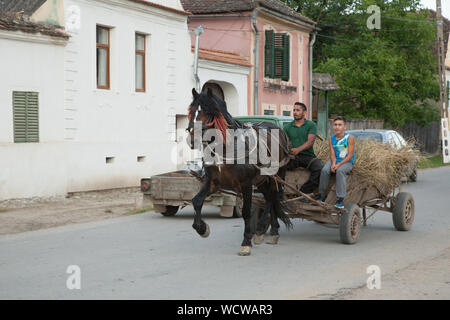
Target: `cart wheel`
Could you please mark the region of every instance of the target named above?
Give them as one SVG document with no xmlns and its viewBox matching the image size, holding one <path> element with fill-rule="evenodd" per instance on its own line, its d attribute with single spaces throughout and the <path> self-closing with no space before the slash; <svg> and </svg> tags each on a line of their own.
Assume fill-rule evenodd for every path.
<svg viewBox="0 0 450 320">
<path fill-rule="evenodd" d="M 410 175 L 408 180 L 412 182 L 416 182 L 417 180 L 417 171 L 416 169 L 410 174 L 412 175 Z"/>
<path fill-rule="evenodd" d="M 411 194 L 406 192 L 401 192 L 396 196 L 392 213 L 393 215 L 393 223 L 395 228 L 399 231 L 408 231 L 411 227 L 414 220 L 415 211 L 414 208 L 414 200 Z"/>
<path fill-rule="evenodd" d="M 352 244 L 356 243 L 359 236 L 361 227 L 361 222 L 360 209 L 355 203 L 349 203 L 344 206 L 348 213 L 341 214 L 340 219 L 340 226 L 339 224 L 341 242 L 345 244 Z"/>
<path fill-rule="evenodd" d="M 179 208 L 179 206 L 173 206 L 167 205 L 169 206 L 165 206 L 166 210 L 165 212 L 161 212 L 161 214 L 167 217 L 169 216 L 173 216 L 178 212 Z"/>
<path fill-rule="evenodd" d="M 252 204 L 251 211 L 251 217 L 250 224 L 252 233 L 256 234 L 258 222 L 264 213 L 264 209 Z M 265 225 L 263 229 L 263 234 L 265 234 L 269 228 L 270 224 L 270 212 L 267 216 L 267 220 Z"/>
</svg>

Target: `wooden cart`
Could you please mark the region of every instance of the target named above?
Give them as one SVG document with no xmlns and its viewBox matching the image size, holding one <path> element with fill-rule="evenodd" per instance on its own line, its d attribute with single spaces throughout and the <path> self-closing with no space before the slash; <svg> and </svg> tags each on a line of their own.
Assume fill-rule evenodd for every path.
<svg viewBox="0 0 450 320">
<path fill-rule="evenodd" d="M 151 178 L 147 178 L 141 179 L 141 191 L 143 192 L 144 202 L 153 204 L 155 213 L 160 213 L 165 216 L 172 216 L 176 214 L 181 207 L 192 205 L 191 200 L 199 191 L 202 183 L 187 170 L 181 170 L 152 176 Z M 221 207 L 220 215 L 224 217 L 240 217 L 241 213 L 240 209 L 241 205 L 241 201 L 234 196 L 230 195 L 216 193 L 205 199 L 205 205 L 212 205 Z"/>
<path fill-rule="evenodd" d="M 325 203 L 316 200 L 298 191 L 302 185 L 306 182 L 309 177 L 309 171 L 305 169 L 299 168 L 292 171 L 287 171 L 286 182 L 278 181 L 284 185 L 285 195 L 284 204 L 290 213 L 290 218 L 300 218 L 324 224 L 333 224 L 339 226 L 340 238 L 343 243 L 348 244 L 355 244 L 360 234 L 361 224 L 365 226 L 368 219 L 378 211 L 384 211 L 392 213 L 393 223 L 395 228 L 400 231 L 407 231 L 411 228 L 414 218 L 414 200 L 411 194 L 406 192 L 399 192 L 397 189 L 393 190 L 380 190 L 373 184 L 351 173 L 347 177 L 347 194 L 344 201 L 344 209 L 333 206 L 336 200 L 335 185 L 335 178 L 333 175 L 330 180 L 330 189 Z M 254 212 L 253 216 L 258 217 L 262 216 L 264 204 L 264 200 L 254 196 Z M 309 199 L 309 203 L 299 201 L 305 198 Z M 373 210 L 370 216 L 366 216 L 369 209 Z M 265 228 L 268 229 L 268 221 Z"/>
</svg>

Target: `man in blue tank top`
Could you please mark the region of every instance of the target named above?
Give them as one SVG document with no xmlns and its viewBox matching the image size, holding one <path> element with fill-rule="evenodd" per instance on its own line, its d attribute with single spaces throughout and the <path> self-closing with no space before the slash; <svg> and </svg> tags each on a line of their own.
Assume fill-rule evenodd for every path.
<svg viewBox="0 0 450 320">
<path fill-rule="evenodd" d="M 323 203 L 326 199 L 330 176 L 334 172 L 336 175 L 336 206 L 342 208 L 344 207 L 344 199 L 346 195 L 346 176 L 353 168 L 355 157 L 355 148 L 354 150 L 355 141 L 353 136 L 345 132 L 346 128 L 346 119 L 343 117 L 337 117 L 334 119 L 333 128 L 336 134 L 329 138 L 330 154 L 331 160 L 325 164 L 321 172 L 320 178 L 319 191 L 321 195 L 321 200 Z"/>
</svg>

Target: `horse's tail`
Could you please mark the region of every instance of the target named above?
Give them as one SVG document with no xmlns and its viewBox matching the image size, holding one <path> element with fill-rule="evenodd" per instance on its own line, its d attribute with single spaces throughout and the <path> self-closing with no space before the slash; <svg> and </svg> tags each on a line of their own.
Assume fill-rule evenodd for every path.
<svg viewBox="0 0 450 320">
<path fill-rule="evenodd" d="M 282 198 L 283 200 L 283 194 L 284 194 L 282 190 L 278 190 L 276 195 L 275 200 L 273 203 L 273 208 L 277 217 L 278 218 L 283 222 L 288 230 L 293 228 L 293 224 L 292 224 L 291 220 L 286 212 L 290 212 L 289 211 L 283 203 Z M 282 187 L 279 184 L 278 187 Z M 276 183 L 275 181 L 272 182 Z"/>
</svg>

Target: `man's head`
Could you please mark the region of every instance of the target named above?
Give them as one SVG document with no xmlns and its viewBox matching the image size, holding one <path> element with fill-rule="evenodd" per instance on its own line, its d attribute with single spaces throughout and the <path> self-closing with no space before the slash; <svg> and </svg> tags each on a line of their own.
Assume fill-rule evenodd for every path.
<svg viewBox="0 0 450 320">
<path fill-rule="evenodd" d="M 345 117 L 341 116 L 337 116 L 339 117 L 334 118 L 333 124 L 333 128 L 336 134 L 339 135 L 345 132 L 346 128 L 346 121 Z"/>
<path fill-rule="evenodd" d="M 294 105 L 293 111 L 293 115 L 295 120 L 301 120 L 305 118 L 307 109 L 306 105 L 300 102 L 296 102 Z"/>
</svg>

